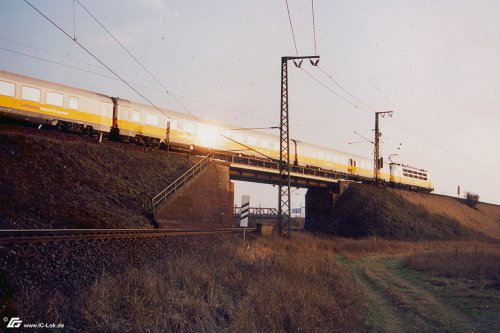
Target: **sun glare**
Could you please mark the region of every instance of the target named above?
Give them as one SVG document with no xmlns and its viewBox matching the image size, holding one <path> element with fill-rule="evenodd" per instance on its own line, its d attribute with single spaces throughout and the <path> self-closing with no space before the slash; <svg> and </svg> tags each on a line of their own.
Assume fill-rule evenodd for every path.
<svg viewBox="0 0 500 333">
<path fill-rule="evenodd" d="M 220 130 L 216 127 L 208 125 L 202 125 L 197 128 L 196 135 L 196 140 L 197 144 L 204 147 L 213 148 L 219 148 L 221 138 L 220 134 Z"/>
</svg>

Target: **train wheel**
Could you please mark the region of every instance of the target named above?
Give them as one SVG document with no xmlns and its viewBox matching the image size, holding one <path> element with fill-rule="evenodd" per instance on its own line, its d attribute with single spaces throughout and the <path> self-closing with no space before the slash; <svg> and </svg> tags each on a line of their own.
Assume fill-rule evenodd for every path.
<svg viewBox="0 0 500 333">
<path fill-rule="evenodd" d="M 94 133 L 94 130 L 92 126 L 87 126 L 85 129 L 85 134 L 91 137 L 93 137 Z"/>
</svg>

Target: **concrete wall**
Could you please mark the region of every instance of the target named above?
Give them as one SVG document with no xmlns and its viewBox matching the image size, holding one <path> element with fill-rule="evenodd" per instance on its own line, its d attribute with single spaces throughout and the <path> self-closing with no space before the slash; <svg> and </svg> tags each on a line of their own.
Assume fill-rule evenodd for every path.
<svg viewBox="0 0 500 333">
<path fill-rule="evenodd" d="M 230 182 L 229 173 L 229 165 L 222 162 L 214 161 L 200 174 L 193 179 L 178 192 L 168 199 L 164 205 L 157 212 L 157 217 L 159 228 L 175 228 L 194 227 L 205 228 L 232 227 L 233 223 L 232 215 L 234 202 L 234 184 Z"/>
</svg>

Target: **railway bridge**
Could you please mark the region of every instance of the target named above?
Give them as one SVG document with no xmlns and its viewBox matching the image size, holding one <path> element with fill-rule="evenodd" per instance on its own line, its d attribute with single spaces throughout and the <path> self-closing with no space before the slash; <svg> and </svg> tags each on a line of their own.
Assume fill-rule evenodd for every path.
<svg viewBox="0 0 500 333">
<path fill-rule="evenodd" d="M 189 170 L 152 199 L 151 204 L 155 221 L 160 228 L 180 227 L 184 224 L 194 225 L 201 228 L 219 226 L 234 226 L 234 185 L 232 180 L 278 185 L 279 177 L 279 168 L 278 161 L 253 156 L 232 154 L 220 152 L 211 152 L 200 160 Z M 349 182 L 363 180 L 349 174 L 308 166 L 290 165 L 290 182 L 292 187 L 307 188 L 305 208 L 305 225 L 314 221 L 328 213 L 332 208 L 337 198 Z M 266 219 L 272 221 L 272 216 Z"/>
</svg>

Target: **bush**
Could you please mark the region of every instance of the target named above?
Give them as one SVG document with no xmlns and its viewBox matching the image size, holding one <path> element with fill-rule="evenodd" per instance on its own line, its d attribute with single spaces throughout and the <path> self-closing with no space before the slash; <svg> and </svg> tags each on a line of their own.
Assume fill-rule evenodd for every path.
<svg viewBox="0 0 500 333">
<path fill-rule="evenodd" d="M 479 195 L 471 192 L 466 192 L 466 203 L 471 207 L 473 207 L 478 203 L 479 199 Z"/>
</svg>

